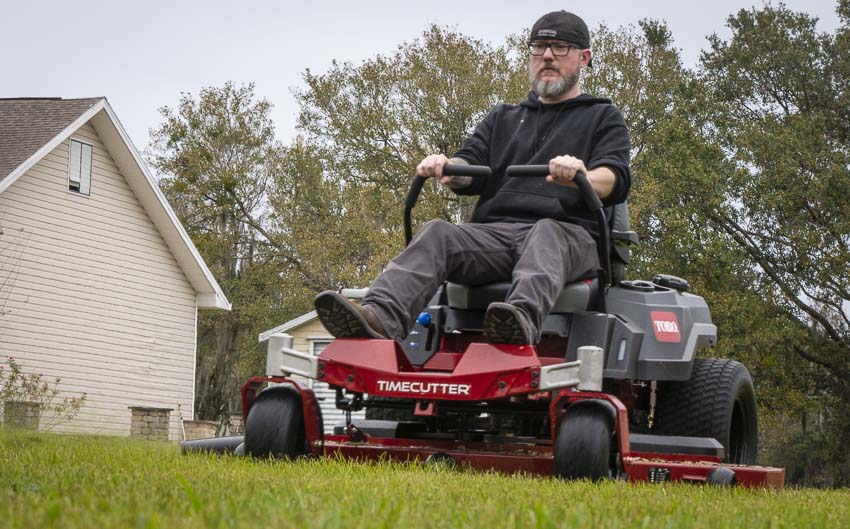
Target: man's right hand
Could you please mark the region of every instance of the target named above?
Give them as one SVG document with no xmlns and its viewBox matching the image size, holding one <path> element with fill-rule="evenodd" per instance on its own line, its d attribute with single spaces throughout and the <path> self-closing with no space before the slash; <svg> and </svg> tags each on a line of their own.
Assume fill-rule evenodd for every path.
<svg viewBox="0 0 850 529">
<path fill-rule="evenodd" d="M 443 176 L 443 169 L 446 164 L 468 164 L 466 161 L 458 158 L 449 159 L 444 154 L 432 154 L 424 158 L 416 168 L 416 174 L 428 178 L 434 178 L 438 180 L 440 184 L 448 186 L 455 189 L 468 186 L 471 182 L 471 178 L 463 176 Z"/>
</svg>

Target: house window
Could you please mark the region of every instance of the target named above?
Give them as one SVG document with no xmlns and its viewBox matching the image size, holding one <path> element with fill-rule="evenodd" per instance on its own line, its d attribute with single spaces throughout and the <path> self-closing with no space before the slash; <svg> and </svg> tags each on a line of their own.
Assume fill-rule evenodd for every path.
<svg viewBox="0 0 850 529">
<path fill-rule="evenodd" d="M 69 156 L 69 177 L 68 190 L 77 193 L 88 196 L 90 196 L 92 159 L 92 145 L 71 139 L 70 141 Z"/>
<path fill-rule="evenodd" d="M 331 343 L 332 339 L 316 338 L 310 338 L 309 340 L 311 347 L 311 354 L 318 355 Z"/>
</svg>

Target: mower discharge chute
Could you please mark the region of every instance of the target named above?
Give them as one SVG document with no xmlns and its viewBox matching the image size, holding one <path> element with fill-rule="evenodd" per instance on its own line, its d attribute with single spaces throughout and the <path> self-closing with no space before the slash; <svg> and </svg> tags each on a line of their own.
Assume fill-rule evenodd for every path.
<svg viewBox="0 0 850 529">
<path fill-rule="evenodd" d="M 695 358 L 698 348 L 716 343 L 716 330 L 704 299 L 689 293 L 686 280 L 659 274 L 650 281 L 627 281 L 622 277 L 629 258 L 628 244 L 637 243 L 637 236 L 629 230 L 625 203 L 606 212 L 583 172 L 573 180 L 596 218 L 599 232 L 598 249 L 602 269 L 597 278 L 567 284 L 542 327 L 542 338 L 536 346 L 487 344 L 482 331 L 484 312 L 491 301 L 503 301 L 511 283 L 470 286 L 447 283 L 440 288 L 403 343 L 374 339 L 336 339 L 316 356 L 293 349 L 291 336 L 280 334 L 269 336 L 267 376 L 250 378 L 241 389 L 246 436 L 183 442 L 184 451 L 233 452 L 261 457 L 285 457 L 338 455 L 361 460 L 417 460 L 472 468 L 592 479 L 613 478 L 653 482 L 680 481 L 783 487 L 784 469 L 753 466 L 757 450 L 757 414 L 752 381 L 746 367 L 732 360 Z M 291 374 L 323 382 L 336 389 L 336 407 L 344 411 L 346 420 L 325 435 L 320 406 L 310 386 Z M 408 244 L 412 236 L 410 216 L 426 178 L 414 178 L 405 206 L 405 236 Z M 549 166 L 512 166 L 505 172 L 508 177 L 545 177 Z M 444 175 L 487 177 L 488 167 L 446 165 Z M 351 412 L 365 409 L 366 420 L 352 420 Z"/>
</svg>

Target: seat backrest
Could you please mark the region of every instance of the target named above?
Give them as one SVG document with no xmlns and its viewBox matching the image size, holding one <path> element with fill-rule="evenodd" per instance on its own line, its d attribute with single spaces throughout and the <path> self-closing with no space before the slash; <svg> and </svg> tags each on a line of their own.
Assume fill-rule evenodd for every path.
<svg viewBox="0 0 850 529">
<path fill-rule="evenodd" d="M 611 224 L 611 230 L 619 232 L 631 232 L 628 202 L 623 202 L 613 206 L 613 221 Z"/>
<path fill-rule="evenodd" d="M 611 224 L 611 269 L 612 279 L 615 285 L 625 279 L 626 267 L 630 261 L 631 254 L 630 245 L 638 243 L 638 238 L 636 233 L 631 230 L 628 203 L 624 202 L 614 205 L 610 213 L 613 217 Z"/>
</svg>

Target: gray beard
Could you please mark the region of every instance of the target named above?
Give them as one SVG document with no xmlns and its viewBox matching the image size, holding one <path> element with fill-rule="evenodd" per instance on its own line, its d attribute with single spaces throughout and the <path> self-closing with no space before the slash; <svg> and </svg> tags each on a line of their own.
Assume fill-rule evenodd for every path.
<svg viewBox="0 0 850 529">
<path fill-rule="evenodd" d="M 558 79 L 551 81 L 543 81 L 537 78 L 531 69 L 531 64 L 529 64 L 529 80 L 532 90 L 539 96 L 550 98 L 555 98 L 560 96 L 571 90 L 578 83 L 579 77 L 577 72 L 567 76 L 560 75 Z"/>
</svg>

